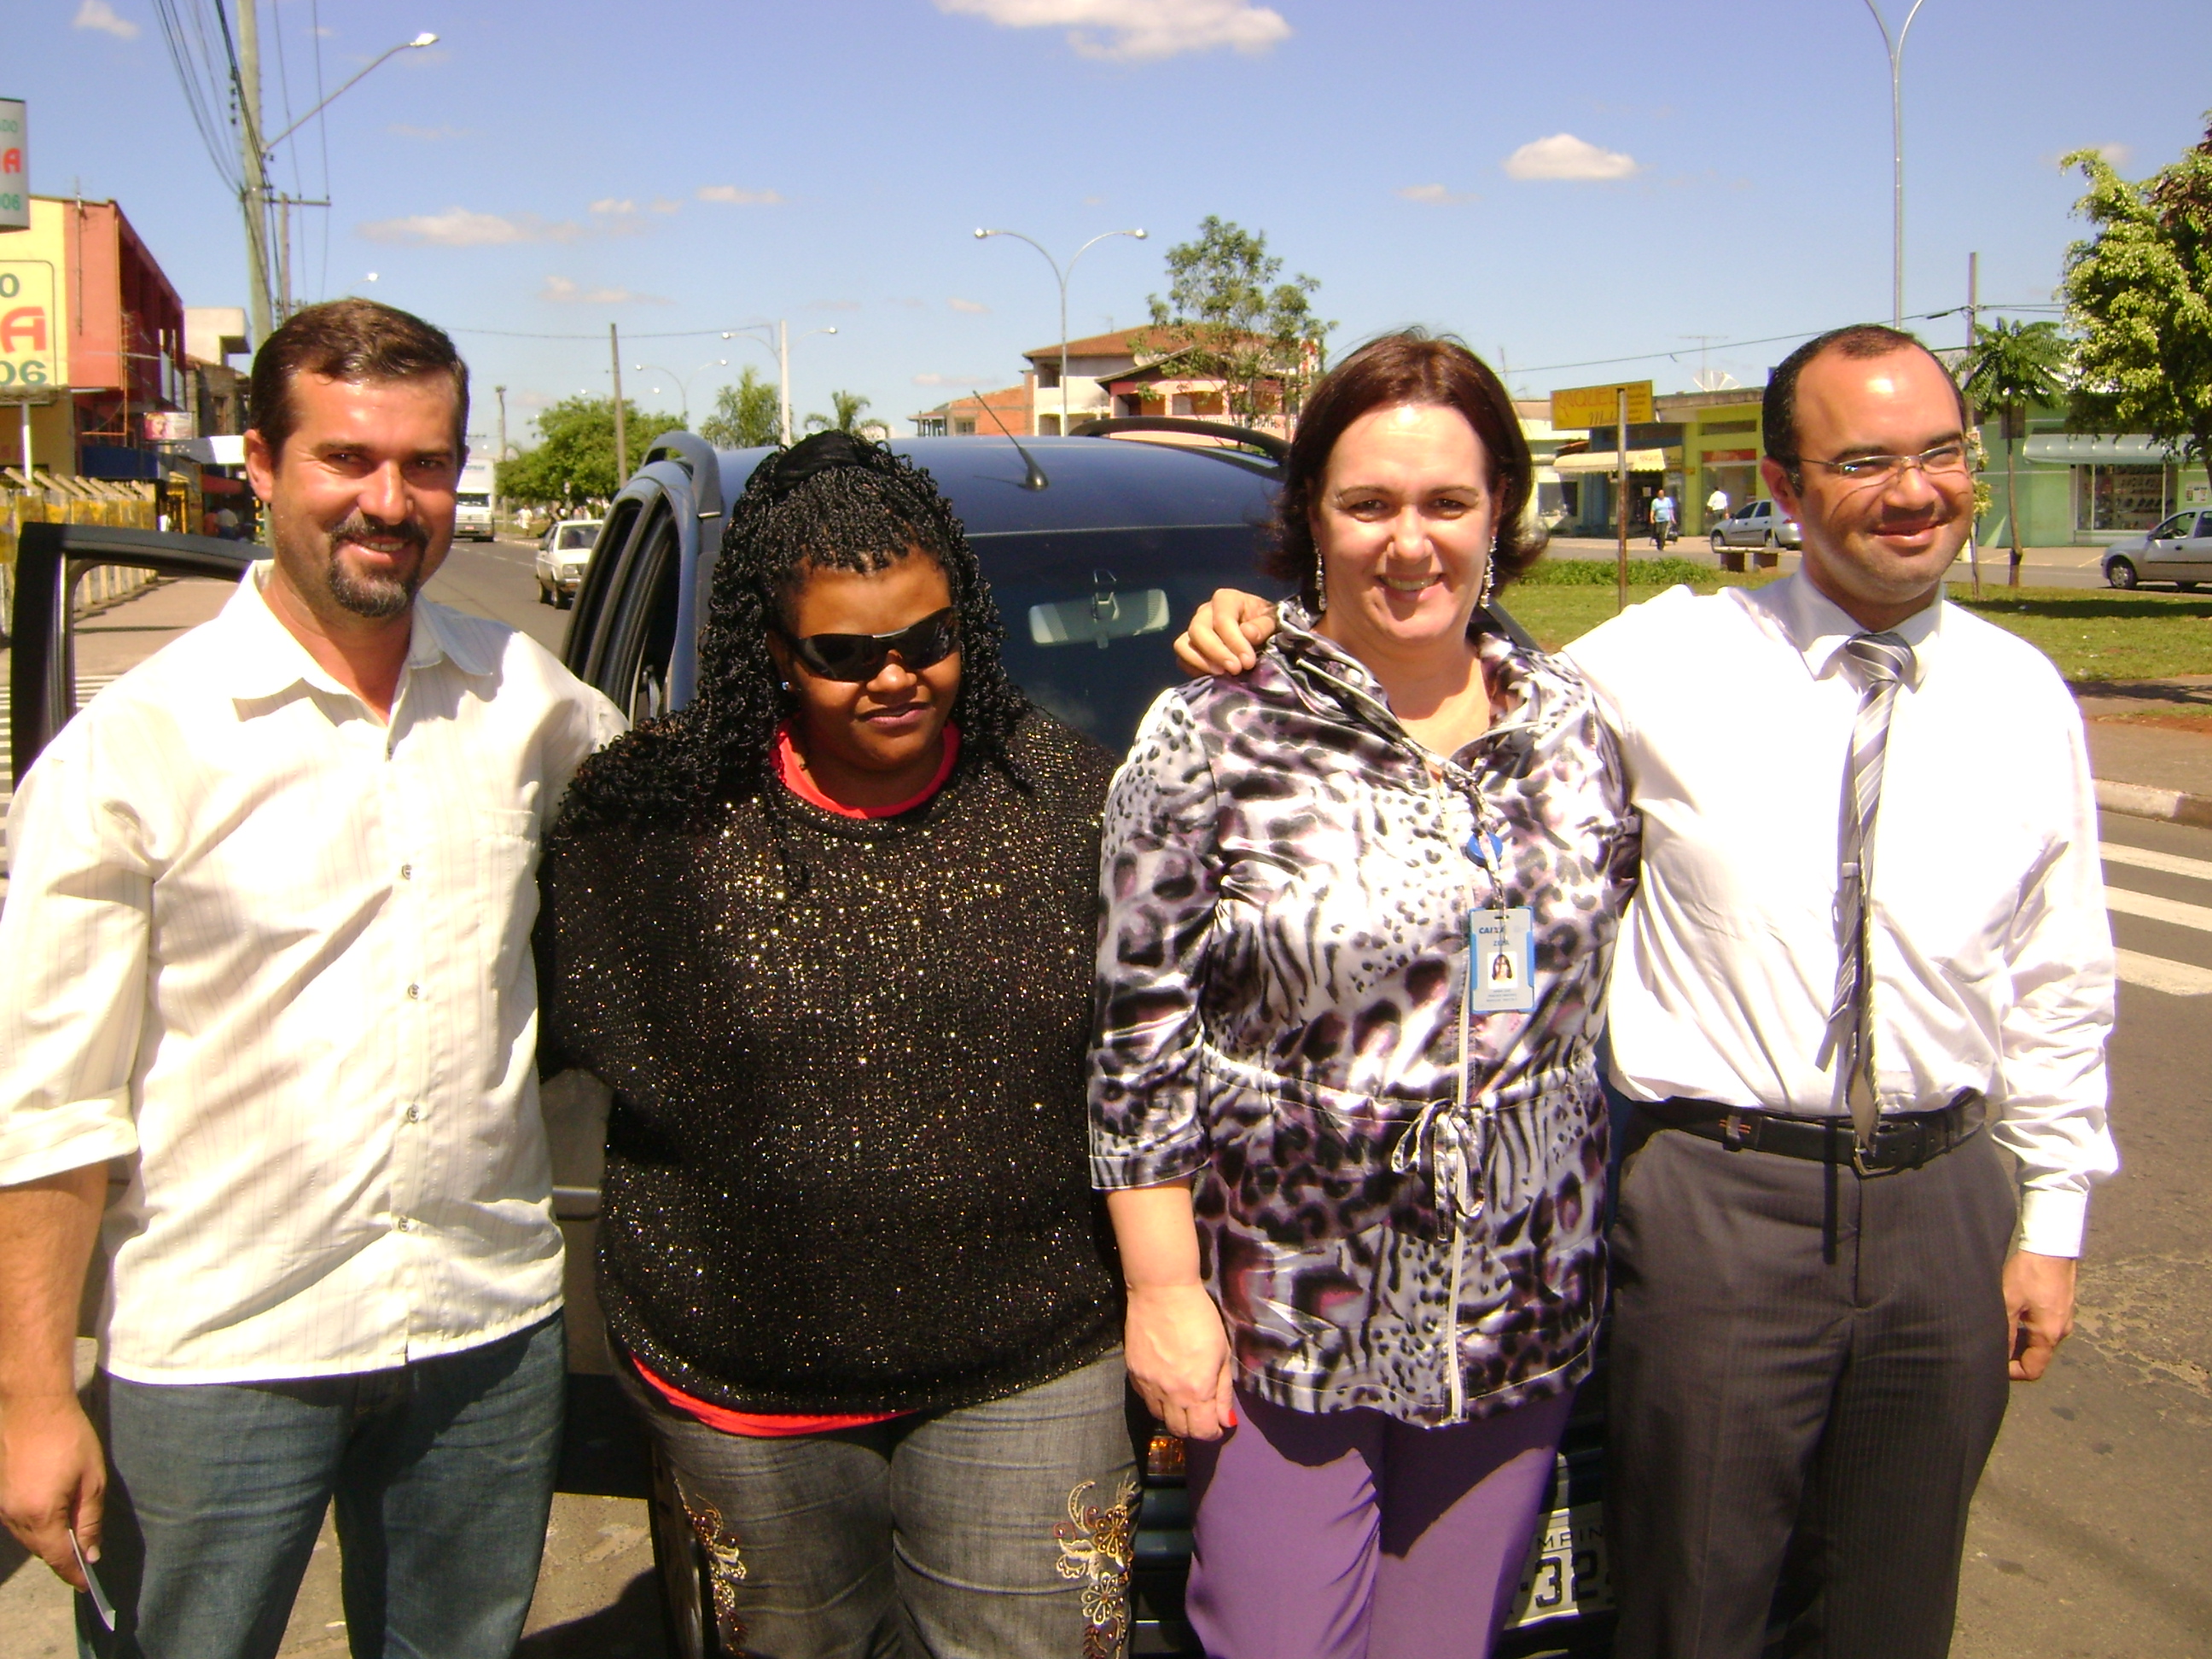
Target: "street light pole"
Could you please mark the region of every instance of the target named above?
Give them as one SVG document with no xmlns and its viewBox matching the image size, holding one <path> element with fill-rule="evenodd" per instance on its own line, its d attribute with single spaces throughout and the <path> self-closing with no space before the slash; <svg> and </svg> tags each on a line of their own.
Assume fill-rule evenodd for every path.
<svg viewBox="0 0 2212 1659">
<path fill-rule="evenodd" d="M 1054 272 L 1059 292 L 1060 334 L 1060 387 L 1061 393 L 1060 435 L 1066 435 L 1069 422 L 1067 296 L 1069 283 L 1075 266 L 1084 253 L 1101 241 L 1121 236 L 1146 240 L 1148 233 L 1142 228 L 1115 230 L 1100 234 L 1081 246 L 1071 258 L 1064 273 L 1050 252 L 1034 239 L 1017 231 L 979 228 L 973 233 L 979 240 L 997 236 L 1011 236 L 1027 243 L 1046 258 Z"/>
<path fill-rule="evenodd" d="M 642 374 L 653 369 L 678 381 L 681 404 L 681 419 L 686 430 L 690 430 L 688 385 L 689 380 L 711 368 L 727 366 L 727 359 L 716 359 L 699 365 L 688 375 L 679 375 L 665 366 L 640 363 L 634 364 L 634 372 Z"/>
<path fill-rule="evenodd" d="M 1904 315 L 1905 263 L 1904 149 L 1901 97 L 1901 64 L 1907 33 L 1924 0 L 1915 0 L 1904 23 L 1893 39 L 1887 26 L 1874 0 L 1863 0 L 1881 32 L 1890 63 L 1893 106 L 1893 326 L 1901 330 Z"/>
<path fill-rule="evenodd" d="M 756 330 L 763 331 L 763 337 L 752 343 L 775 352 L 779 371 L 779 428 L 781 442 L 787 447 L 792 441 L 791 406 L 787 320 L 780 319 L 774 325 L 775 337 L 772 346 L 764 333 L 771 325 L 765 322 L 721 331 L 720 337 L 726 340 L 744 337 Z M 835 336 L 840 331 L 831 325 L 807 332 Z"/>
<path fill-rule="evenodd" d="M 499 488 L 499 470 L 507 458 L 507 434 L 505 395 L 507 389 L 505 385 L 498 385 L 494 387 L 498 403 L 498 446 L 494 465 L 492 499 L 493 517 L 495 527 L 504 511 L 504 497 Z"/>
</svg>

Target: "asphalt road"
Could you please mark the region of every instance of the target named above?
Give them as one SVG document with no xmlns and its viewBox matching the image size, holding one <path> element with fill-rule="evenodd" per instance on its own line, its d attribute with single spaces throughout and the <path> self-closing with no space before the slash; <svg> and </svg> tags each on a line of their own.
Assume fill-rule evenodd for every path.
<svg viewBox="0 0 2212 1659">
<path fill-rule="evenodd" d="M 2124 955 L 2119 1023 L 2112 1044 L 2112 1118 L 2125 1167 L 2094 1200 L 2078 1329 L 2043 1382 L 2015 1386 L 2009 1416 L 1975 1504 L 1963 1571 L 1956 1654 L 1961 1659 L 2148 1659 L 2212 1653 L 2212 1243 L 2203 1222 L 2212 1175 L 2212 832 L 2110 816 L 2103 824 L 2116 939 Z M 536 1605 L 520 1654 L 528 1659 L 661 1654 L 643 1504 L 566 1496 L 556 1500 Z M 435 598 L 516 625 L 557 652 L 568 616 L 537 602 L 530 544 L 458 545 L 429 590 Z M 62 1659 L 70 1653 L 68 1594 L 0 1538 L 0 1659 Z M 281 1651 L 287 1656 L 344 1652 L 335 1540 L 325 1529 Z"/>
</svg>

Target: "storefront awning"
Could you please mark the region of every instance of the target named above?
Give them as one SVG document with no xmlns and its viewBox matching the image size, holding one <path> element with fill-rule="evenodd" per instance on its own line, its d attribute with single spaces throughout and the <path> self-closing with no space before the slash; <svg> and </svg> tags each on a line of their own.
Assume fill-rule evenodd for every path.
<svg viewBox="0 0 2212 1659">
<path fill-rule="evenodd" d="M 1559 456 L 1553 464 L 1556 471 L 1562 475 L 1595 474 L 1613 474 L 1618 471 L 1619 453 L 1618 450 L 1579 453 Z M 1660 448 L 1631 449 L 1628 453 L 1630 472 L 1656 472 L 1665 471 L 1665 451 Z"/>
<path fill-rule="evenodd" d="M 2159 465 L 2174 459 L 2161 441 L 2142 434 L 2102 435 L 2075 434 L 2046 434 L 2029 436 L 2021 443 L 2021 454 L 2027 460 L 2055 464 Z"/>
</svg>

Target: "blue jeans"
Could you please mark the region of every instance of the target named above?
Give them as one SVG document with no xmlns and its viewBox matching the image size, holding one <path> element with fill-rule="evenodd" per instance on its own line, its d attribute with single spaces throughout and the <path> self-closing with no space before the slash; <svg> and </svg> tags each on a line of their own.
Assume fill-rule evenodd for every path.
<svg viewBox="0 0 2212 1659">
<path fill-rule="evenodd" d="M 87 1597 L 77 1597 L 80 1654 L 86 1659 L 261 1659 L 276 1655 L 326 1508 L 335 1504 L 348 1635 L 355 1659 L 509 1659 L 532 1600 L 546 1531 L 560 1443 L 566 1370 L 563 1324 L 558 1314 L 512 1337 L 397 1369 L 319 1379 L 246 1385 L 145 1385 L 102 1375 L 95 1383 L 95 1417 L 108 1449 L 110 1474 L 100 1574 L 118 1614 L 114 1635 L 100 1628 Z"/>
</svg>

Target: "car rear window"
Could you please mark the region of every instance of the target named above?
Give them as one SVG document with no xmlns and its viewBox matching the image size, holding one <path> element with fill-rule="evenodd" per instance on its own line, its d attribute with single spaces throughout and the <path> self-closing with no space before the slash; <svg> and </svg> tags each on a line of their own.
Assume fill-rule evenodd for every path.
<svg viewBox="0 0 2212 1659">
<path fill-rule="evenodd" d="M 592 547 L 597 537 L 599 526 L 565 526 L 561 532 L 558 545 L 561 550 L 586 549 Z"/>
<path fill-rule="evenodd" d="M 1127 750 L 1146 709 L 1162 691 L 1186 678 L 1173 657 L 1172 641 L 1199 604 L 1224 585 L 1275 593 L 1280 587 L 1258 574 L 1255 532 L 1239 526 L 1106 530 L 972 538 L 1005 624 L 1004 659 L 1012 676 L 1040 707 L 1118 754 Z"/>
</svg>

